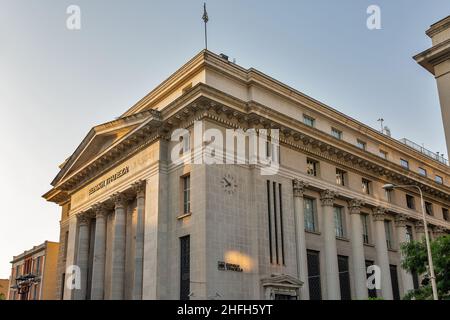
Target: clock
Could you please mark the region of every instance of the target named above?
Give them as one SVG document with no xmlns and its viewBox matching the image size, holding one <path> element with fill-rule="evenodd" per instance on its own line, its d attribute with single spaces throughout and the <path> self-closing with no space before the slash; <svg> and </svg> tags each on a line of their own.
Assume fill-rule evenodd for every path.
<svg viewBox="0 0 450 320">
<path fill-rule="evenodd" d="M 227 174 L 222 178 L 221 183 L 224 190 L 224 191 L 230 195 L 234 193 L 235 192 L 237 188 L 237 184 L 234 177 L 230 174 Z"/>
</svg>

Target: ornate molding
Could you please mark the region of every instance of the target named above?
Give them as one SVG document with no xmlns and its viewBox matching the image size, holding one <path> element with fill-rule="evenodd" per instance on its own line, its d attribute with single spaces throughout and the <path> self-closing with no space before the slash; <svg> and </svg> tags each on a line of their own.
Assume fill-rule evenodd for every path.
<svg viewBox="0 0 450 320">
<path fill-rule="evenodd" d="M 435 226 L 433 229 L 433 234 L 437 237 L 445 236 L 447 233 L 446 234 L 445 228 L 444 228 L 440 226 Z"/>
<path fill-rule="evenodd" d="M 425 229 L 423 221 L 419 220 L 415 222 L 415 231 L 418 233 L 425 233 Z"/>
<path fill-rule="evenodd" d="M 132 188 L 135 193 L 136 191 L 136 194 L 137 198 L 141 198 L 145 197 L 146 180 L 140 180 L 132 184 Z"/>
<path fill-rule="evenodd" d="M 111 196 L 112 203 L 113 201 L 115 208 L 116 209 L 120 209 L 125 208 L 128 198 L 122 193 L 116 193 Z"/>
<path fill-rule="evenodd" d="M 309 187 L 309 183 L 307 183 L 298 179 L 294 179 L 293 182 L 293 191 L 294 197 L 303 197 L 305 189 Z"/>
<path fill-rule="evenodd" d="M 334 202 L 334 199 L 339 195 L 336 192 L 328 189 L 326 189 L 320 193 L 321 198 L 322 206 L 333 206 Z"/>
<path fill-rule="evenodd" d="M 387 209 L 383 207 L 377 207 L 375 208 L 374 208 L 372 213 L 374 221 L 384 221 L 386 218 L 386 213 Z"/>
<path fill-rule="evenodd" d="M 353 199 L 349 201 L 348 202 L 348 207 L 350 214 L 360 214 L 361 212 L 361 207 L 365 205 L 364 201 L 363 201 L 359 199 Z"/>
<path fill-rule="evenodd" d="M 395 218 L 394 222 L 396 227 L 402 228 L 406 227 L 407 218 L 406 216 L 402 214 L 399 214 L 395 216 Z"/>
<path fill-rule="evenodd" d="M 105 218 L 108 214 L 108 207 L 103 203 L 96 203 L 98 204 L 94 204 L 92 208 L 95 214 L 95 217 L 98 218 Z"/>
<path fill-rule="evenodd" d="M 89 221 L 91 217 L 89 212 L 85 211 L 87 212 L 81 212 L 77 214 L 76 213 L 77 220 L 79 224 L 79 226 L 85 226 L 89 224 Z"/>
</svg>

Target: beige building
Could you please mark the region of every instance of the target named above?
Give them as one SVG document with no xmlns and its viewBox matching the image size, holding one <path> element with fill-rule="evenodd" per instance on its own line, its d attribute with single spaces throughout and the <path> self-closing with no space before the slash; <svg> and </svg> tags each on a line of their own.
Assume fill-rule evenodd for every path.
<svg viewBox="0 0 450 320">
<path fill-rule="evenodd" d="M 432 25 L 425 33 L 432 39 L 432 47 L 429 49 L 415 56 L 414 59 L 423 67 L 435 76 L 437 83 L 441 105 L 441 109 L 447 144 L 447 151 L 450 155 L 450 16 L 447 17 Z"/>
<path fill-rule="evenodd" d="M 29 250 L 25 251 L 21 254 L 13 257 L 11 274 L 9 282 L 10 284 L 8 300 L 56 300 L 56 269 L 58 257 L 59 243 L 47 241 L 40 245 L 36 246 Z M 35 281 L 29 288 L 28 293 L 23 295 L 19 294 L 16 284 L 16 279 L 22 276 L 26 276 L 30 275 L 34 276 Z"/>
<path fill-rule="evenodd" d="M 0 279 L 0 300 L 5 300 L 8 298 L 9 284 L 9 279 Z"/>
<path fill-rule="evenodd" d="M 418 285 L 420 275 L 411 275 L 401 268 L 400 244 L 424 236 L 419 194 L 407 187 L 386 191 L 381 187 L 388 183 L 419 186 L 423 190 L 431 236 L 436 238 L 449 232 L 450 170 L 446 160 L 422 149 L 417 150 L 409 140 L 395 140 L 254 69 L 245 69 L 210 51 L 202 51 L 116 120 L 94 127 L 70 157 L 60 166 L 61 170 L 52 183 L 52 189 L 43 197 L 62 206 L 57 288 L 58 297 L 65 299 L 365 299 L 376 296 L 396 300 Z M 256 130 L 243 141 L 219 144 L 226 129 Z M 367 267 L 374 264 L 381 269 L 381 288 L 369 290 L 366 284 Z M 263 137 L 266 128 L 270 139 L 257 147 L 266 162 L 251 162 L 255 147 L 253 136 Z M 239 155 L 246 159 L 237 164 L 205 164 L 206 158 L 223 159 L 224 155 L 237 161 Z M 72 290 L 64 280 L 80 274 L 80 287 Z M 262 175 L 267 163 L 280 165 L 271 175 Z M 178 155 L 184 162 L 173 161 Z M 177 131 L 183 133 L 172 139 Z"/>
</svg>

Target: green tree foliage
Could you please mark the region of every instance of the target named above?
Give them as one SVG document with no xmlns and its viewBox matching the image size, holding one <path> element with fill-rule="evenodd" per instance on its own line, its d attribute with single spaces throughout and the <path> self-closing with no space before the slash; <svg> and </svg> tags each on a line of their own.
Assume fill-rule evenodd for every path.
<svg viewBox="0 0 450 320">
<path fill-rule="evenodd" d="M 403 298 L 405 299 L 430 300 L 432 296 L 431 282 L 428 273 L 428 263 L 425 239 L 421 241 L 413 241 L 403 244 L 401 248 L 404 258 L 402 262 L 402 267 L 412 273 L 415 272 L 424 276 L 423 280 L 419 289 L 411 291 Z M 450 299 L 450 235 L 442 236 L 430 243 L 434 267 L 439 298 L 442 299 Z"/>
</svg>

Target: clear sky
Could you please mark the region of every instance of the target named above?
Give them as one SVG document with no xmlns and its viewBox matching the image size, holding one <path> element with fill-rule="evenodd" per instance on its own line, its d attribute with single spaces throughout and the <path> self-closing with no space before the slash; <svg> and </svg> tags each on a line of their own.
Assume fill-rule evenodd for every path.
<svg viewBox="0 0 450 320">
<path fill-rule="evenodd" d="M 70 0 L 0 0 L 0 108 L 2 119 L 0 127 L 1 143 L 0 172 L 0 278 L 9 277 L 11 257 L 47 240 L 58 241 L 60 211 L 57 205 L 45 201 L 40 196 L 50 189 L 50 182 L 57 173 L 59 164 L 73 152 L 92 126 L 109 121 L 117 117 L 203 48 L 202 1 L 194 0 L 163 1 L 143 0 Z M 209 49 L 217 53 L 224 52 L 245 67 L 253 67 L 375 128 L 379 128 L 378 118 L 383 117 L 396 139 L 406 137 L 435 151 L 445 152 L 445 143 L 435 80 L 433 76 L 416 64 L 412 56 L 430 47 L 430 40 L 423 32 L 433 23 L 450 14 L 450 0 L 412 1 L 408 0 L 309 0 L 275 1 L 245 0 L 207 0 L 209 19 Z M 66 9 L 71 3 L 81 7 L 81 30 L 71 31 L 66 28 Z M 373 4 L 381 6 L 382 29 L 370 31 L 366 28 L 367 7 Z"/>
</svg>

